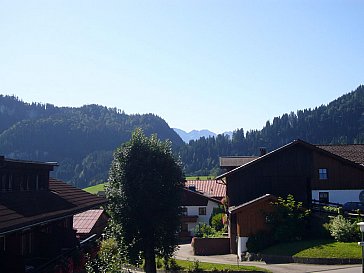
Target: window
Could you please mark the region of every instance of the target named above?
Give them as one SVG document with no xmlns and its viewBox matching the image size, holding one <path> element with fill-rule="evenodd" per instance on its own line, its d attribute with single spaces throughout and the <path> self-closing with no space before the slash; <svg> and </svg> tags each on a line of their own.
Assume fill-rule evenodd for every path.
<svg viewBox="0 0 364 273">
<path fill-rule="evenodd" d="M 326 168 L 321 168 L 323 169 L 319 169 L 319 179 L 322 180 L 326 180 L 328 179 L 328 175 L 327 170 Z"/>
<path fill-rule="evenodd" d="M 181 209 L 181 213 L 183 216 L 187 216 L 188 214 L 188 212 L 187 207 L 182 207 Z"/>
<path fill-rule="evenodd" d="M 328 203 L 329 201 L 329 192 L 319 192 L 319 201 L 324 203 Z"/>
<path fill-rule="evenodd" d="M 206 215 L 206 207 L 199 207 L 199 215 Z"/>
</svg>

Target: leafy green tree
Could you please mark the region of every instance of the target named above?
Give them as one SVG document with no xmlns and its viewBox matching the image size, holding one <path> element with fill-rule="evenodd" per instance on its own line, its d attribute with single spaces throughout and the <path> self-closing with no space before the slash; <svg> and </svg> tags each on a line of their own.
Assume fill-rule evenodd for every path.
<svg viewBox="0 0 364 273">
<path fill-rule="evenodd" d="M 289 194 L 286 199 L 279 197 L 277 201 L 273 203 L 274 208 L 274 212 L 268 215 L 268 220 L 271 225 L 272 229 L 273 237 L 275 240 L 280 242 L 301 240 L 307 233 L 308 225 L 309 218 L 311 214 L 311 211 L 302 207 L 302 202 L 299 202 L 294 199 L 293 195 Z"/>
<path fill-rule="evenodd" d="M 124 144 L 115 151 L 113 160 L 109 175 L 109 185 L 106 192 L 109 200 L 109 208 L 112 219 L 113 236 L 117 239 L 119 246 L 127 262 L 135 265 L 140 263 L 143 258 L 145 259 L 145 272 L 156 272 L 155 256 L 161 257 L 167 260 L 171 257 L 177 246 L 176 232 L 179 226 L 180 196 L 184 181 L 182 170 L 179 162 L 173 155 L 170 141 L 161 142 L 155 135 L 147 138 L 141 129 L 136 129 L 133 133 L 130 141 Z"/>
</svg>

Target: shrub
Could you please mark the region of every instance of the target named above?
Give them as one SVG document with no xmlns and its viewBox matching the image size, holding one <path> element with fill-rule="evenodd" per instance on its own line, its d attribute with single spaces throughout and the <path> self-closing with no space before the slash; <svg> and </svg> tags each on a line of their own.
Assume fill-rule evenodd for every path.
<svg viewBox="0 0 364 273">
<path fill-rule="evenodd" d="M 323 210 L 329 212 L 336 214 L 342 214 L 342 209 L 341 207 L 327 206 L 323 206 Z"/>
<path fill-rule="evenodd" d="M 173 272 L 181 270 L 181 267 L 179 266 L 174 258 L 169 258 L 171 259 L 164 260 L 164 264 L 165 268 L 167 271 L 171 271 Z"/>
<path fill-rule="evenodd" d="M 202 238 L 210 238 L 223 237 L 223 235 L 224 231 L 222 229 L 221 231 L 217 231 L 212 227 L 204 223 L 199 223 L 195 228 L 195 237 Z"/>
<path fill-rule="evenodd" d="M 226 215 L 223 213 L 217 213 L 219 214 L 215 214 L 211 219 L 211 225 L 216 231 L 220 231 L 224 229 L 223 217 Z"/>
<path fill-rule="evenodd" d="M 195 237 L 204 238 L 208 237 L 214 233 L 214 231 L 212 227 L 204 223 L 199 223 L 195 228 Z"/>
<path fill-rule="evenodd" d="M 119 272 L 122 265 L 123 265 L 122 258 L 119 248 L 115 239 L 113 238 L 109 238 L 101 241 L 100 249 L 96 258 L 88 261 L 86 265 L 86 269 L 88 273 L 106 272 L 111 273 L 115 272 Z"/>
<path fill-rule="evenodd" d="M 201 269 L 199 260 L 195 259 L 194 259 L 192 264 L 188 267 L 187 272 L 190 273 L 198 273 L 202 272 L 202 269 Z"/>
<path fill-rule="evenodd" d="M 308 228 L 309 219 L 311 212 L 308 210 L 302 207 L 302 202 L 297 202 L 292 195 L 288 195 L 286 199 L 279 197 L 277 201 L 273 203 L 275 208 L 274 212 L 268 215 L 268 221 L 271 225 L 272 229 L 272 233 L 275 240 L 280 242 L 300 240 L 305 236 Z"/>
<path fill-rule="evenodd" d="M 359 241 L 360 239 L 360 233 L 358 228 L 357 223 L 360 220 L 354 220 L 345 219 L 342 215 L 338 215 L 330 220 L 329 224 L 327 226 L 330 232 L 330 234 L 336 241 L 345 242 L 352 242 Z"/>
</svg>

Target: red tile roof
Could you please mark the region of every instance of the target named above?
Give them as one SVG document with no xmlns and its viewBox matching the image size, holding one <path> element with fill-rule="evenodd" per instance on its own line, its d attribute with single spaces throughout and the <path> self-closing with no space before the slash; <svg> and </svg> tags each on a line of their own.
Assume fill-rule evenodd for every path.
<svg viewBox="0 0 364 273">
<path fill-rule="evenodd" d="M 0 192 L 0 234 L 23 228 L 45 222 L 52 221 L 56 219 L 73 215 L 101 205 L 107 203 L 106 199 L 88 193 L 82 190 L 55 179 L 50 179 L 49 184 L 49 190 L 33 191 L 26 192 L 22 191 L 18 192 Z"/>
<path fill-rule="evenodd" d="M 356 163 L 364 165 L 364 145 L 362 144 L 354 144 L 350 145 L 315 145 L 318 147 L 331 153 Z"/>
<path fill-rule="evenodd" d="M 188 180 L 186 181 L 185 182 L 185 187 L 189 188 L 194 186 L 196 189 L 196 191 L 200 192 L 205 195 L 209 197 L 215 198 L 221 200 L 226 194 L 226 185 L 221 183 L 221 181 L 215 180 Z"/>
<path fill-rule="evenodd" d="M 102 209 L 92 209 L 94 210 L 90 210 L 74 215 L 73 220 L 73 228 L 76 230 L 78 234 L 83 233 L 90 233 L 92 229 L 101 216 L 104 210 Z"/>
</svg>

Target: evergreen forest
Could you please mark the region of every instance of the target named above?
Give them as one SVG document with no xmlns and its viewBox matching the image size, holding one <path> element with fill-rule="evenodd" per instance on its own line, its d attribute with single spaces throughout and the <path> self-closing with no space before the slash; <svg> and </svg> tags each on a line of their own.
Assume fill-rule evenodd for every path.
<svg viewBox="0 0 364 273">
<path fill-rule="evenodd" d="M 288 113 L 267 122 L 261 130 L 249 130 L 245 132 L 243 128 L 234 130 L 232 137 L 222 134 L 207 138 L 203 137 L 197 140 L 191 140 L 188 144 L 184 143 L 174 130 L 170 128 L 166 121 L 153 114 L 142 114 L 128 115 L 118 109 L 105 107 L 97 105 L 86 105 L 82 107 L 58 107 L 51 104 L 26 103 L 14 96 L 0 96 L 0 154 L 8 158 L 39 161 L 56 161 L 59 165 L 52 175 L 76 186 L 82 188 L 104 182 L 107 178 L 114 149 L 130 139 L 132 131 L 136 128 L 141 127 L 146 135 L 157 134 L 161 140 L 170 139 L 175 154 L 180 157 L 186 175 L 215 175 L 221 172 L 219 168 L 219 156 L 246 155 L 259 155 L 259 147 L 265 147 L 269 152 L 296 139 L 300 139 L 315 144 L 341 144 L 364 143 L 364 86 L 360 85 L 356 90 L 346 94 L 326 105 L 322 105 L 313 109 L 306 109 Z"/>
</svg>

